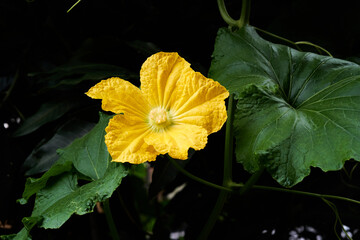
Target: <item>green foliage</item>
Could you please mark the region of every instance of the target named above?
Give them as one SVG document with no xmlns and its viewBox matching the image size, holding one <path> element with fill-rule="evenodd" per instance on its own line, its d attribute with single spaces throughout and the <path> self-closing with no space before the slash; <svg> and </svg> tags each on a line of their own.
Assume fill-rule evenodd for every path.
<svg viewBox="0 0 360 240">
<path fill-rule="evenodd" d="M 92 212 L 96 202 L 101 202 L 110 197 L 113 191 L 120 185 L 122 178 L 126 176 L 127 171 L 123 165 L 115 163 L 112 163 L 105 175 L 101 178 L 81 186 L 77 186 L 77 175 L 72 173 L 66 173 L 59 176 L 48 184 L 45 188 L 38 192 L 35 202 L 35 206 L 31 217 L 23 220 L 25 226 L 29 228 L 34 221 L 39 222 L 38 217 L 41 217 L 41 222 L 39 226 L 45 228 L 58 228 L 74 213 L 81 215 Z"/>
<path fill-rule="evenodd" d="M 136 77 L 135 75 L 126 69 L 108 64 L 88 64 L 84 63 L 82 64 L 68 64 L 57 67 L 47 72 L 37 73 L 31 74 L 37 87 L 43 92 L 51 90 L 66 90 L 72 87 L 78 87 L 82 83 L 90 81 L 96 82 L 103 79 L 116 76 L 121 77 L 125 79 L 132 79 Z"/>
<path fill-rule="evenodd" d="M 360 159 L 360 127 L 359 123 L 360 103 L 360 67 L 356 64 L 347 61 L 306 52 L 300 52 L 285 46 L 271 43 L 262 39 L 255 31 L 253 27 L 247 26 L 234 33 L 227 29 L 219 29 L 214 52 L 214 57 L 210 71 L 210 76 L 228 88 L 230 92 L 235 93 L 238 101 L 234 124 L 236 141 L 236 153 L 237 161 L 243 164 L 246 169 L 253 173 L 265 166 L 269 173 L 283 186 L 290 187 L 302 181 L 310 172 L 310 167 L 318 167 L 325 171 L 341 169 L 345 161 L 351 158 Z"/>
<path fill-rule="evenodd" d="M 0 76 L 1 116 L 4 126 L 1 130 L 1 151 L 3 184 L 2 192 L 6 200 L 0 211 L 0 235 L 21 231 L 0 238 L 27 240 L 33 235 L 35 239 L 81 238 L 116 239 L 168 239 L 173 234 L 178 234 L 180 239 L 197 239 L 201 236 L 207 236 L 211 239 L 232 239 L 235 234 L 244 239 L 284 238 L 294 231 L 299 237 L 332 239 L 347 231 L 357 240 L 359 213 L 359 162 L 346 160 L 351 158 L 360 159 L 360 117 L 359 58 L 355 56 L 359 50 L 355 43 L 359 41 L 355 4 L 334 4 L 297 0 L 293 0 L 286 4 L 282 2 L 252 1 L 257 25 L 265 29 L 266 39 L 280 39 L 300 51 L 263 40 L 248 23 L 250 0 L 227 1 L 233 16 L 237 7 L 242 8 L 241 19 L 233 20 L 228 13 L 223 0 L 217 0 L 222 4 L 218 10 L 214 0 L 204 11 L 203 1 L 186 1 L 182 3 L 167 1 L 117 1 L 80 3 L 69 14 L 65 13 L 75 1 L 54 3 L 27 0 L 23 2 L 3 4 L 7 13 L 0 16 L 3 23 L 0 27 L 5 33 L 3 70 Z M 235 155 L 239 164 L 232 165 L 232 127 L 210 134 L 206 148 L 200 151 L 190 150 L 188 160 L 170 160 L 165 156 L 159 156 L 155 162 L 135 165 L 112 163 L 104 142 L 105 129 L 111 116 L 100 114 L 100 121 L 96 124 L 100 101 L 90 99 L 84 94 L 91 86 L 108 77 L 121 77 L 139 86 L 138 70 L 146 58 L 159 51 L 176 51 L 191 63 L 196 71 L 206 73 L 216 31 L 223 23 L 220 16 L 230 25 L 228 29 L 219 29 L 209 76 L 224 85 L 235 95 L 236 101 L 226 102 L 236 109 L 234 126 L 236 142 Z M 358 64 L 304 51 L 316 51 L 332 56 L 325 49 L 307 41 L 294 42 L 277 36 L 273 33 L 295 40 L 310 40 L 330 49 L 334 56 L 344 57 Z M 102 202 L 105 211 L 69 220 L 73 214 L 82 215 L 93 211 L 95 203 Z M 45 173 L 39 176 L 28 178 L 19 204 L 14 204 L 23 189 L 24 176 Z M 275 186 L 274 179 L 287 188 L 301 182 L 293 190 Z M 36 227 L 59 230 L 32 231 Z M 343 170 L 324 173 L 313 166 L 326 171 L 341 169 L 345 163 Z M 24 217 L 24 212 L 33 210 L 30 216 Z M 179 11 L 172 11 L 174 3 Z M 307 225 L 314 228 L 306 232 Z M 329 231 L 333 224 L 335 233 Z M 346 24 L 339 19 L 346 17 Z M 265 168 L 270 174 L 262 174 Z M 219 194 L 219 188 L 227 192 Z M 97 17 L 89 19 L 95 12 Z M 83 232 L 91 227 L 91 232 Z"/>
<path fill-rule="evenodd" d="M 14 132 L 14 136 L 17 137 L 25 135 L 33 132 L 45 124 L 53 121 L 58 119 L 70 110 L 79 106 L 79 102 L 71 100 L 65 100 L 59 101 L 49 102 L 42 104 L 38 111 L 30 117 Z"/>
<path fill-rule="evenodd" d="M 26 170 L 26 175 L 31 175 L 41 173 L 49 169 L 57 159 L 56 149 L 65 147 L 77 138 L 81 137 L 93 127 L 93 123 L 83 119 L 89 104 L 89 100 L 83 93 L 93 84 L 90 82 L 98 82 L 109 77 L 116 76 L 128 79 L 134 79 L 136 75 L 125 69 L 120 67 L 107 64 L 96 64 L 80 63 L 75 63 L 62 65 L 48 71 L 37 73 L 30 73 L 29 76 L 32 81 L 32 92 L 36 92 L 35 96 L 41 99 L 41 103 L 37 110 L 24 119 L 23 123 L 16 130 L 11 136 L 17 138 L 34 134 L 41 135 L 41 131 L 47 126 L 51 124 L 56 127 L 52 131 L 46 132 L 42 139 L 25 161 L 24 166 Z M 32 95 L 31 101 L 34 100 Z"/>
<path fill-rule="evenodd" d="M 96 202 L 100 202 L 110 197 L 115 189 L 120 185 L 121 181 L 127 174 L 127 168 L 123 164 L 115 163 L 110 163 L 110 158 L 104 141 L 105 129 L 111 116 L 100 114 L 100 119 L 98 124 L 87 134 L 83 137 L 74 141 L 71 145 L 58 151 L 60 157 L 56 163 L 39 179 L 28 178 L 22 198 L 20 201 L 23 205 L 32 195 L 36 194 L 35 205 L 31 216 L 23 218 L 24 228 L 16 237 L 20 239 L 26 239 L 29 234 L 24 232 L 28 232 L 36 225 L 45 228 L 58 228 L 74 214 L 82 215 L 93 211 Z M 78 185 L 78 178 L 89 180 L 89 182 L 81 186 Z"/>
<path fill-rule="evenodd" d="M 111 116 L 101 114 L 99 122 L 85 137 L 75 140 L 70 146 L 64 149 L 59 151 L 60 157 L 66 159 L 74 164 L 74 166 L 78 172 L 94 180 L 102 178 L 107 170 L 110 162 L 110 156 L 107 150 L 104 140 L 105 133 L 105 129 Z"/>
<path fill-rule="evenodd" d="M 47 171 L 54 164 L 58 158 L 57 149 L 66 147 L 71 144 L 74 140 L 83 136 L 87 133 L 93 128 L 95 124 L 75 118 L 69 120 L 57 129 L 55 133 L 49 140 L 45 139 L 39 143 L 37 147 L 34 148 L 32 152 L 25 160 L 24 165 L 23 165 L 25 169 L 28 169 L 25 174 L 29 176 Z"/>
<path fill-rule="evenodd" d="M 18 232 L 20 233 L 8 235 L 2 235 L 1 238 L 3 240 L 31 240 L 31 237 L 28 230 L 25 227 L 23 228 Z"/>
</svg>

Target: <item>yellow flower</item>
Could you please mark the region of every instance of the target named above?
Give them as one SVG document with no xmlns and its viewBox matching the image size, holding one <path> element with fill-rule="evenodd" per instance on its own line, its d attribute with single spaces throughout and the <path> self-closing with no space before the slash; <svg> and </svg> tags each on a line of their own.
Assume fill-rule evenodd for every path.
<svg viewBox="0 0 360 240">
<path fill-rule="evenodd" d="M 170 53 L 160 52 L 149 57 L 142 66 L 140 73 L 141 84 L 140 89 L 125 80 L 115 77 L 104 80 L 92 87 L 86 94 L 92 98 L 102 99 L 102 108 L 106 111 L 111 111 L 117 114 L 110 120 L 106 130 L 105 142 L 114 162 L 128 162 L 136 164 L 156 160 L 156 156 L 160 154 L 169 154 L 172 158 L 184 160 L 188 158 L 189 147 L 198 150 L 205 148 L 208 135 L 221 129 L 227 118 L 225 100 L 229 94 L 227 90 L 217 82 L 204 76 L 190 68 L 190 64 L 176 53 Z"/>
</svg>

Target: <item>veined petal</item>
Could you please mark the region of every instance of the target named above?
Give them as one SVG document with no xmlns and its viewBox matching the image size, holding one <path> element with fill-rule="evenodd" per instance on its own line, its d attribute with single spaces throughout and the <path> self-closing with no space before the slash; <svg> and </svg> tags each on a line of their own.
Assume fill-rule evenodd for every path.
<svg viewBox="0 0 360 240">
<path fill-rule="evenodd" d="M 181 124 L 177 124 L 179 125 L 174 125 L 168 128 L 163 131 L 156 132 L 152 132 L 146 136 L 144 140 L 148 145 L 152 145 L 155 149 L 155 150 L 161 154 L 165 154 L 168 153 L 172 158 L 184 160 L 188 158 L 188 151 L 190 147 L 196 150 L 199 150 L 204 148 L 207 142 L 207 131 L 203 128 L 195 125 Z"/>
<path fill-rule="evenodd" d="M 178 81 L 183 75 L 193 71 L 190 67 L 190 64 L 186 60 L 182 58 L 176 53 L 170 53 L 160 52 L 153 55 L 146 60 L 142 66 L 140 73 L 141 89 L 142 92 L 152 106 L 159 106 L 167 108 L 167 104 Z"/>
<path fill-rule="evenodd" d="M 205 128 L 208 132 L 208 134 L 215 132 L 221 129 L 227 118 L 227 114 L 224 100 L 229 96 L 229 92 L 221 85 L 217 82 L 211 79 L 205 77 L 200 73 L 194 71 L 189 73 L 178 82 L 176 88 L 173 92 L 170 103 L 171 107 L 170 108 L 174 113 L 174 122 L 180 123 L 193 124 Z"/>
<path fill-rule="evenodd" d="M 137 116 L 141 118 L 145 118 L 146 114 L 148 113 L 150 108 L 148 103 L 142 94 L 139 88 L 138 88 L 129 82 L 124 80 L 117 77 L 113 77 L 106 80 L 102 80 L 102 81 L 91 88 L 86 94 L 90 97 L 96 99 L 102 99 L 102 109 L 106 111 L 110 111 L 116 113 L 123 113 Z"/>
<path fill-rule="evenodd" d="M 106 129 L 105 142 L 107 146 L 109 152 L 112 157 L 112 161 L 119 162 L 127 162 L 135 164 L 138 164 L 149 161 L 155 161 L 156 157 L 159 153 L 155 151 L 154 147 L 148 145 L 143 139 L 149 134 L 149 128 L 147 124 L 143 122 L 138 122 L 137 118 L 133 119 L 129 119 L 124 115 L 115 115 L 109 122 L 109 124 Z"/>
</svg>

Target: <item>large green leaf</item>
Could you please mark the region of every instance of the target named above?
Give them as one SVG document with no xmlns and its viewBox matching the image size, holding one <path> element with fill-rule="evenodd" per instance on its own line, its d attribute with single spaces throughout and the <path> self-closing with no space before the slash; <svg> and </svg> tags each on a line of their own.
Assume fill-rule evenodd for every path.
<svg viewBox="0 0 360 240">
<path fill-rule="evenodd" d="M 76 214 L 81 215 L 92 212 L 96 203 L 111 197 L 112 194 L 121 183 L 122 180 L 128 173 L 127 167 L 119 163 L 111 163 L 102 178 L 93 181 L 81 186 L 78 186 L 76 173 L 66 172 L 55 177 L 48 181 L 47 185 L 38 192 L 36 197 L 34 209 L 31 216 L 23 218 L 24 227 L 18 234 L 14 235 L 2 236 L 4 239 L 25 240 L 31 239 L 29 232 L 36 225 L 45 228 L 59 228 L 70 218 L 72 214 Z"/>
<path fill-rule="evenodd" d="M 222 84 L 231 92 L 235 94 L 238 100 L 235 121 L 236 153 L 237 161 L 243 164 L 248 171 L 253 172 L 264 166 L 280 184 L 289 188 L 299 182 L 310 173 L 310 167 L 319 167 L 325 171 L 340 169 L 345 161 L 351 158 L 360 159 L 360 68 L 357 64 L 342 60 L 306 52 L 300 52 L 285 46 L 271 43 L 261 38 L 251 26 L 247 26 L 236 32 L 232 32 L 227 29 L 220 29 L 216 41 L 212 64 L 209 75 L 214 79 Z"/>
<path fill-rule="evenodd" d="M 73 169 L 73 166 L 82 174 L 94 180 L 102 177 L 106 171 L 110 161 L 108 152 L 104 141 L 105 129 L 111 116 L 103 114 L 100 114 L 100 119 L 98 124 L 87 134 L 81 138 L 76 140 L 70 145 L 64 149 L 58 150 L 60 157 L 48 171 L 43 174 L 40 178 L 36 179 L 32 178 L 28 178 L 25 185 L 25 189 L 23 193 L 22 198 L 20 201 L 23 204 L 27 202 L 28 198 L 39 191 L 44 188 L 49 178 L 56 176 Z"/>
<path fill-rule="evenodd" d="M 29 229 L 31 229 L 35 222 L 41 227 L 46 228 L 58 228 L 69 219 L 71 215 L 75 213 L 81 215 L 92 212 L 96 202 L 100 202 L 110 197 L 115 189 L 120 185 L 121 181 L 127 174 L 127 169 L 121 164 L 115 163 L 111 163 L 103 177 L 79 187 L 77 184 L 77 178 L 75 174 L 69 173 L 65 173 L 51 180 L 37 195 L 33 212 L 31 217 L 25 218 L 23 220 L 24 225 Z"/>
</svg>

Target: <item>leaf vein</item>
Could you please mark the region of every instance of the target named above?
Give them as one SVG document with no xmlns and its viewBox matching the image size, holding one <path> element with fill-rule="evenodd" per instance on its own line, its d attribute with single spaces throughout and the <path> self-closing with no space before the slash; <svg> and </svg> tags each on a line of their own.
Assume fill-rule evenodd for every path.
<svg viewBox="0 0 360 240">
<path fill-rule="evenodd" d="M 87 145 L 85 148 L 89 159 L 92 166 L 97 177 L 98 180 L 99 178 L 99 176 L 97 171 L 93 162 L 93 160 L 90 154 Z"/>
<path fill-rule="evenodd" d="M 312 78 L 312 77 L 318 70 L 321 66 L 331 59 L 332 59 L 332 57 L 328 57 L 326 58 L 319 63 L 310 74 L 305 80 L 302 85 L 300 89 L 296 95 L 292 103 L 293 106 L 295 102 L 296 102 L 298 98 L 304 90 L 308 83 Z"/>
<path fill-rule="evenodd" d="M 329 117 L 324 114 L 320 112 L 308 109 L 306 111 L 312 112 L 319 115 L 325 117 L 323 118 L 327 119 L 326 124 L 325 122 L 324 127 L 326 130 L 326 126 L 328 122 L 330 122 L 334 125 L 336 126 L 348 135 L 360 142 L 360 137 L 357 136 L 353 134 L 349 131 L 343 127 L 338 123 Z"/>
</svg>

